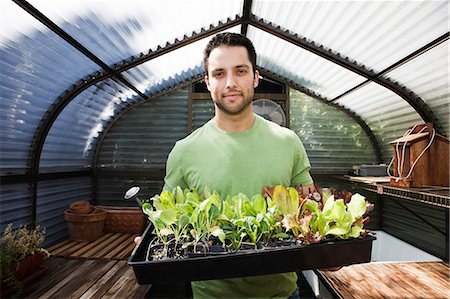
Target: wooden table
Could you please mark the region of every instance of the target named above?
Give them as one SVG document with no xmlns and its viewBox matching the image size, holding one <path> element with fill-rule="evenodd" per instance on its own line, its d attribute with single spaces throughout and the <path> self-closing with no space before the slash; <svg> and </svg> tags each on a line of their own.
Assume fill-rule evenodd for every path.
<svg viewBox="0 0 450 299">
<path fill-rule="evenodd" d="M 320 279 L 327 284 L 335 297 L 340 298 L 433 298 L 450 298 L 450 275 L 449 264 L 442 262 L 411 262 L 407 263 L 372 263 L 360 264 L 344 267 L 338 271 L 332 272 L 316 271 Z"/>
</svg>

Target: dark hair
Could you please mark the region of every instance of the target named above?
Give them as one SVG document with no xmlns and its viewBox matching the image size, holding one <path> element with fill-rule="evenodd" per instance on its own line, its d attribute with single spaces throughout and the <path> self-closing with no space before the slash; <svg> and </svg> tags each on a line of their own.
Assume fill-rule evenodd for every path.
<svg viewBox="0 0 450 299">
<path fill-rule="evenodd" d="M 240 34 L 234 33 L 227 32 L 218 34 L 211 39 L 206 47 L 204 51 L 203 60 L 203 66 L 206 74 L 208 74 L 208 61 L 211 51 L 216 48 L 222 46 L 242 46 L 247 49 L 248 57 L 251 63 L 253 68 L 253 72 L 257 71 L 256 70 L 256 52 L 254 47 L 252 43 L 246 36 Z"/>
</svg>

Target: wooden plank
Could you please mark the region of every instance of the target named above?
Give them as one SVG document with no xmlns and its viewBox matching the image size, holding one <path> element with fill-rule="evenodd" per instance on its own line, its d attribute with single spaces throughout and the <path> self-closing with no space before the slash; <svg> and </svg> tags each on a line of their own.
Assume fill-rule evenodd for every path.
<svg viewBox="0 0 450 299">
<path fill-rule="evenodd" d="M 53 251 L 50 251 L 50 254 L 54 256 L 60 256 L 65 257 L 69 256 L 71 252 L 78 250 L 80 248 L 82 248 L 88 244 L 88 242 L 79 242 L 71 241 Z"/>
<path fill-rule="evenodd" d="M 40 296 L 37 298 L 51 298 L 49 297 L 58 298 L 66 298 L 60 296 L 58 297 L 54 294 L 59 292 L 64 286 L 65 288 L 67 284 L 72 282 L 77 281 L 77 278 L 82 277 L 88 273 L 89 273 L 89 269 L 94 265 L 95 265 L 96 261 L 90 260 L 86 261 L 84 261 L 80 266 L 74 269 L 72 269 L 73 271 L 62 279 L 57 282 L 59 283 L 57 283 Z"/>
<path fill-rule="evenodd" d="M 449 268 L 448 264 L 442 262 L 412 263 L 375 263 L 361 264 L 344 267 L 340 270 L 335 272 L 331 272 L 317 271 L 324 280 L 335 292 L 338 297 L 343 298 L 393 298 L 397 297 L 408 298 L 448 298 L 450 291 L 450 285 Z"/>
<path fill-rule="evenodd" d="M 91 261 L 83 260 L 80 266 L 72 270 L 72 272 L 60 281 L 57 283 L 63 286 L 58 289 L 56 289 L 49 295 L 53 298 L 78 298 L 78 294 L 85 291 L 85 286 L 86 280 L 93 276 L 98 275 L 99 270 L 103 267 L 105 262 L 97 261 Z M 76 297 L 73 296 L 74 293 Z"/>
<path fill-rule="evenodd" d="M 67 240 L 54 245 L 48 249 L 52 256 L 88 259 L 108 259 L 106 260 L 115 259 L 113 260 L 125 259 L 129 256 L 134 247 L 134 238 L 139 234 L 119 233 L 105 233 L 103 236 L 96 240 L 91 242 L 79 242 Z"/>
<path fill-rule="evenodd" d="M 51 257 L 43 263 L 49 268 L 49 272 L 43 278 L 26 288 L 23 294 L 24 298 L 81 298 L 85 299 L 89 298 L 115 297 L 120 298 L 144 298 L 151 286 L 147 285 L 139 286 L 136 281 L 133 270 L 124 260 L 116 261 L 69 259 L 58 257 Z"/>
<path fill-rule="evenodd" d="M 104 256 L 105 256 L 115 248 L 120 245 L 123 241 L 124 242 L 129 239 L 130 234 L 117 234 L 117 238 L 113 240 L 111 240 L 110 244 L 104 246 L 94 255 L 91 257 L 98 259 L 104 258 Z"/>
<path fill-rule="evenodd" d="M 94 248 L 98 246 L 100 246 L 109 240 L 113 235 L 112 233 L 107 233 L 95 240 L 86 244 L 86 245 L 76 250 L 71 252 L 68 256 L 76 258 L 81 258 L 85 254 L 90 251 Z M 89 254 L 85 255 L 89 257 Z"/>
<path fill-rule="evenodd" d="M 128 264 L 124 261 L 117 261 L 117 263 L 104 275 L 86 292 L 79 299 L 95 299 L 102 298 L 108 291 L 116 282 L 129 268 Z"/>
<path fill-rule="evenodd" d="M 78 299 L 91 288 L 94 284 L 117 264 L 117 261 L 102 261 L 95 267 L 89 271 L 88 275 L 85 275 L 83 279 L 78 283 L 68 289 L 73 289 L 73 293 L 69 293 L 69 297 L 62 297 L 60 298 Z"/>
<path fill-rule="evenodd" d="M 130 248 L 129 250 L 130 244 L 131 244 L 135 245 L 134 240 L 134 238 L 138 235 L 136 234 L 128 234 L 127 239 L 126 239 L 120 244 L 116 247 L 112 249 L 109 253 L 104 256 L 105 259 L 122 259 L 122 257 L 125 252 L 128 257 L 131 252 Z"/>
<path fill-rule="evenodd" d="M 49 272 L 40 279 L 27 287 L 22 294 L 25 298 L 37 298 L 39 297 L 54 286 L 63 278 L 72 273 L 74 268 L 77 268 L 81 265 L 82 261 L 78 260 L 68 260 L 63 258 L 57 257 L 51 257 L 43 261 L 43 265 L 49 268 Z"/>
<path fill-rule="evenodd" d="M 88 249 L 89 250 L 87 250 L 81 253 L 78 257 L 79 258 L 94 258 L 97 254 L 100 251 L 106 246 L 111 243 L 115 241 L 119 236 L 120 238 L 120 234 L 112 233 L 106 233 L 105 236 L 91 243 Z"/>
<path fill-rule="evenodd" d="M 70 240 L 64 240 L 64 241 L 57 243 L 47 248 L 47 251 L 51 252 L 55 252 L 60 248 L 63 246 L 67 245 L 69 243 L 73 241 Z"/>
<path fill-rule="evenodd" d="M 124 259 L 128 258 L 132 251 L 136 245 L 134 242 L 134 238 L 133 237 L 133 241 L 131 241 L 127 247 L 119 254 L 117 256 L 118 259 Z"/>
<path fill-rule="evenodd" d="M 106 294 L 102 297 L 103 299 L 110 298 L 118 298 L 115 296 L 117 296 L 121 289 L 123 289 L 126 285 L 127 287 L 127 281 L 130 275 L 130 269 L 132 275 L 132 269 L 129 267 L 122 275 L 120 279 L 119 279 L 111 286 Z M 128 296 L 122 298 L 128 298 L 132 297 L 129 293 Z"/>
<path fill-rule="evenodd" d="M 137 293 L 142 294 L 146 290 L 147 292 L 150 288 L 150 285 L 142 286 L 138 285 L 135 279 L 133 268 L 129 267 L 128 269 L 114 285 L 108 291 L 103 298 L 113 298 L 111 299 L 120 298 L 137 298 Z M 138 292 L 138 289 L 142 289 L 141 292 Z"/>
</svg>

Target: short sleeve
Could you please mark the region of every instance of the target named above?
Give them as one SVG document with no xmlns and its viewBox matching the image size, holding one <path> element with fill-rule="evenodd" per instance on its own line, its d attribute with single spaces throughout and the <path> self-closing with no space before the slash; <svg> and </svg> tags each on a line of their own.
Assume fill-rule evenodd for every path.
<svg viewBox="0 0 450 299">
<path fill-rule="evenodd" d="M 295 135 L 296 139 L 295 143 L 297 148 L 296 148 L 294 160 L 294 165 L 293 169 L 291 185 L 293 186 L 298 185 L 308 185 L 313 184 L 313 180 L 310 174 L 310 170 L 311 166 L 305 149 L 300 139 Z"/>
<path fill-rule="evenodd" d="M 182 161 L 181 156 L 181 151 L 179 147 L 175 143 L 175 145 L 169 154 L 166 164 L 166 174 L 164 180 L 164 185 L 163 190 L 172 190 L 179 185 L 183 190 L 188 187 L 186 183 L 184 178 Z"/>
</svg>

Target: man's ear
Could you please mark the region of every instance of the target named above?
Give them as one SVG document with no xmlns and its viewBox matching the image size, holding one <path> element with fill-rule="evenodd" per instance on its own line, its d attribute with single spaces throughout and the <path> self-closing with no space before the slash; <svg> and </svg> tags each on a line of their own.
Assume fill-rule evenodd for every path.
<svg viewBox="0 0 450 299">
<path fill-rule="evenodd" d="M 204 80 L 206 84 L 208 91 L 211 91 L 209 83 L 209 80 L 208 75 L 205 75 L 204 78 Z"/>
<path fill-rule="evenodd" d="M 255 70 L 254 79 L 254 88 L 256 88 L 259 84 L 259 71 L 257 70 Z"/>
</svg>

